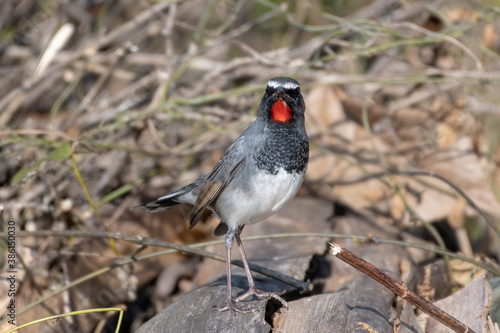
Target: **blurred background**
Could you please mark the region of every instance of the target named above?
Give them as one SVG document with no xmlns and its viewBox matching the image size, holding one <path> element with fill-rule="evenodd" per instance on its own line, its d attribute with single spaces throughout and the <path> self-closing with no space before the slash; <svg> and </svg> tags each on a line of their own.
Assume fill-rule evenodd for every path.
<svg viewBox="0 0 500 333">
<path fill-rule="evenodd" d="M 355 213 L 370 219 L 386 238 L 417 241 L 452 251 L 495 267 L 500 254 L 498 231 L 500 187 L 500 10 L 498 1 L 403 1 L 397 0 L 357 1 L 180 0 L 176 1 L 88 0 L 4 0 L 0 2 L 0 210 L 3 232 L 9 221 L 15 221 L 17 230 L 17 323 L 22 324 L 46 316 L 93 308 L 127 306 L 127 315 L 122 332 L 132 332 L 157 313 L 216 274 L 224 273 L 208 259 L 179 253 L 153 257 L 99 272 L 119 259 L 129 257 L 140 246 L 124 241 L 77 235 L 81 232 L 118 232 L 186 244 L 214 240 L 213 229 L 218 223 L 208 215 L 194 230 L 188 230 L 189 207 L 156 214 L 129 209 L 167 193 L 209 172 L 225 150 L 256 117 L 256 111 L 267 81 L 274 76 L 292 76 L 300 82 L 305 99 L 307 128 L 311 143 L 310 167 L 296 202 L 283 217 L 287 232 L 324 232 L 333 230 L 336 218 Z M 116 324 L 116 313 L 97 313 L 35 326 L 25 331 L 112 332 Z M 435 299 L 463 287 L 476 274 L 493 272 L 447 261 L 440 272 L 445 293 Z M 440 256 L 431 253 L 410 260 L 417 270 L 441 260 Z M 0 242 L 2 277 L 7 275 L 7 244 Z M 323 248 L 302 250 L 312 258 L 325 253 L 327 239 L 317 238 Z M 478 206 L 473 207 L 458 191 L 431 174 L 447 178 Z M 323 278 L 306 266 L 300 276 L 313 280 Z M 308 230 L 307 220 L 321 220 L 323 230 Z M 66 290 L 61 289 L 93 271 L 96 275 Z M 326 284 L 311 293 L 322 294 L 340 288 Z M 163 249 L 149 246 L 140 255 L 155 254 Z M 74 232 L 69 238 L 41 231 Z M 1 296 L 7 293 L 9 283 L 0 281 Z M 351 233 L 365 237 L 369 231 L 354 228 Z M 1 332 L 11 329 L 4 315 Z M 9 300 L 0 298 L 1 310 Z M 300 214 L 306 222 L 294 223 Z M 302 240 L 296 239 L 299 253 Z"/>
</svg>

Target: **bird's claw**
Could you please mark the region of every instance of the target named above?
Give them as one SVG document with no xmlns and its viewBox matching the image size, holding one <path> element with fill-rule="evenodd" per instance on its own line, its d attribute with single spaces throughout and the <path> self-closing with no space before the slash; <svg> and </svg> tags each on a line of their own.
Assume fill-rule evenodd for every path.
<svg viewBox="0 0 500 333">
<path fill-rule="evenodd" d="M 221 312 L 231 310 L 232 314 L 237 312 L 242 313 L 249 313 L 257 311 L 258 307 L 248 305 L 244 306 L 237 305 L 236 303 L 252 295 L 256 295 L 259 299 L 262 298 L 273 298 L 278 301 L 288 310 L 288 305 L 286 301 L 281 297 L 274 293 L 270 292 L 266 292 L 258 289 L 254 287 L 250 287 L 248 291 L 238 297 L 234 301 L 232 298 L 228 298 L 223 306 L 218 307 L 214 305 L 214 310 Z"/>
<path fill-rule="evenodd" d="M 242 300 L 249 296 L 254 295 L 258 297 L 259 298 L 273 298 L 280 302 L 286 309 L 288 309 L 288 305 L 286 301 L 281 297 L 274 293 L 270 292 L 266 292 L 258 289 L 254 287 L 250 287 L 248 291 L 241 295 L 236 298 L 235 301 L 237 302 Z"/>
<path fill-rule="evenodd" d="M 219 307 L 218 306 L 214 306 L 214 310 L 218 310 L 216 311 L 221 312 L 231 310 L 232 313 L 240 312 L 238 313 L 249 313 L 254 312 L 259 309 L 258 308 L 253 306 L 241 306 L 237 305 L 235 301 L 232 299 L 227 299 L 227 300 L 224 305 L 223 305 Z"/>
</svg>

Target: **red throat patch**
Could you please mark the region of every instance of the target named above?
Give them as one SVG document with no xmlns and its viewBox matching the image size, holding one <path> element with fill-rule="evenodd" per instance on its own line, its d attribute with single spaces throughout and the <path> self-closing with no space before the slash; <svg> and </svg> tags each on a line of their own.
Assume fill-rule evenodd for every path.
<svg viewBox="0 0 500 333">
<path fill-rule="evenodd" d="M 273 121 L 277 122 L 284 123 L 290 120 L 291 120 L 291 109 L 286 103 L 284 100 L 279 99 L 279 100 L 275 102 L 271 109 L 271 117 Z"/>
</svg>

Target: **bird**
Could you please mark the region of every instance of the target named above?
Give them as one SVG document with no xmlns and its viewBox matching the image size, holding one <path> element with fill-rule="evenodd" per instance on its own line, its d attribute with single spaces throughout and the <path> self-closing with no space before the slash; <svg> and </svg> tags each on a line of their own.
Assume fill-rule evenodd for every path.
<svg viewBox="0 0 500 333">
<path fill-rule="evenodd" d="M 305 104 L 299 83 L 291 77 L 276 77 L 269 80 L 259 106 L 257 118 L 226 151 L 211 172 L 188 185 L 146 204 L 138 206 L 152 212 L 162 211 L 181 204 L 188 204 L 193 206 L 190 217 L 189 229 L 197 224 L 205 210 L 209 209 L 220 222 L 214 232 L 216 236 L 226 235 L 225 240 L 227 280 L 227 297 L 225 303 L 216 309 L 220 311 L 249 312 L 256 310 L 249 305 L 242 306 L 238 302 L 254 294 L 258 298 L 274 298 L 287 308 L 287 303 L 283 298 L 274 293 L 257 289 L 251 273 L 240 236 L 244 226 L 260 222 L 273 215 L 295 196 L 303 182 L 309 159 L 309 141 L 305 126 Z M 231 277 L 231 251 L 235 240 L 240 252 L 249 285 L 248 291 L 236 298 L 232 298 Z"/>
</svg>

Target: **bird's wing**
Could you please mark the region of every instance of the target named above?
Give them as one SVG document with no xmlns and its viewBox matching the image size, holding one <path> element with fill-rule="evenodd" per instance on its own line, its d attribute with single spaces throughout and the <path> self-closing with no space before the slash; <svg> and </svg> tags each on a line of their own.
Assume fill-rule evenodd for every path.
<svg viewBox="0 0 500 333">
<path fill-rule="evenodd" d="M 240 158 L 235 158 L 236 156 L 229 154 L 225 154 L 207 177 L 204 183 L 201 185 L 199 194 L 193 208 L 190 218 L 190 229 L 196 225 L 205 209 L 210 206 L 210 204 L 216 200 L 233 179 L 238 170 L 244 165 L 246 159 L 244 157 Z"/>
</svg>

